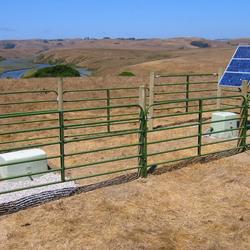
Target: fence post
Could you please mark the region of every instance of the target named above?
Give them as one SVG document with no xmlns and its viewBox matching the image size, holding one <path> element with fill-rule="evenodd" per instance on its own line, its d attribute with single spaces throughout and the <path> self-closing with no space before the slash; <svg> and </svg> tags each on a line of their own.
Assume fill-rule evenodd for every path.
<svg viewBox="0 0 250 250">
<path fill-rule="evenodd" d="M 199 99 L 199 111 L 198 116 L 199 114 L 198 121 L 198 156 L 201 156 L 202 142 L 202 117 L 203 107 L 203 103 L 202 99 Z"/>
<path fill-rule="evenodd" d="M 58 81 L 58 95 L 57 100 L 58 104 L 59 120 L 59 124 L 60 128 L 59 130 L 60 148 L 60 157 L 61 175 L 61 181 L 64 182 L 65 180 L 65 162 L 64 143 L 64 114 L 63 107 L 63 80 L 61 77 Z"/>
<path fill-rule="evenodd" d="M 245 81 L 242 81 L 242 86 L 241 90 L 242 94 L 244 97 L 240 114 L 239 132 L 239 136 L 237 147 L 241 147 L 244 152 L 246 149 L 246 144 L 247 130 L 248 112 L 248 86 L 249 82 L 247 80 L 243 80 Z"/>
<path fill-rule="evenodd" d="M 145 86 L 140 86 L 139 89 L 139 106 L 141 107 L 140 110 L 140 126 L 139 145 L 139 166 L 138 173 L 140 177 L 147 177 L 147 125 L 146 106 L 146 90 Z"/>
<path fill-rule="evenodd" d="M 139 106 L 143 109 L 144 113 L 146 109 L 146 90 L 145 86 L 140 86 L 139 89 Z"/>
<path fill-rule="evenodd" d="M 149 90 L 149 111 L 148 115 L 149 123 L 149 130 L 153 130 L 153 122 L 154 108 L 153 103 L 154 105 L 154 95 L 155 79 L 155 72 L 150 72 Z"/>
<path fill-rule="evenodd" d="M 138 172 L 139 176 L 144 178 L 147 177 L 147 118 L 145 113 L 142 108 L 140 112 L 140 126 L 139 145 L 139 167 Z"/>
<path fill-rule="evenodd" d="M 63 78 L 59 78 L 58 83 L 58 95 L 57 99 L 58 105 L 58 110 L 63 110 Z"/>
<path fill-rule="evenodd" d="M 59 110 L 59 119 L 60 131 L 59 135 L 60 141 L 60 157 L 61 173 L 61 181 L 64 182 L 65 180 L 65 161 L 64 144 L 64 112 L 63 110 Z"/>
<path fill-rule="evenodd" d="M 217 102 L 216 106 L 219 111 L 221 108 L 221 103 L 222 89 L 219 85 L 219 82 L 223 74 L 223 68 L 219 68 L 218 74 L 218 78 L 217 91 Z"/>
<path fill-rule="evenodd" d="M 189 96 L 189 91 L 190 83 L 189 85 L 190 81 L 190 77 L 188 74 L 186 77 L 186 98 L 185 96 L 186 100 L 187 98 L 185 111 L 188 112 L 189 112 L 189 100 L 188 102 Z"/>
<path fill-rule="evenodd" d="M 111 132 L 110 125 L 110 91 L 111 90 L 107 89 L 107 94 L 106 92 L 107 96 L 107 129 L 108 133 Z"/>
</svg>

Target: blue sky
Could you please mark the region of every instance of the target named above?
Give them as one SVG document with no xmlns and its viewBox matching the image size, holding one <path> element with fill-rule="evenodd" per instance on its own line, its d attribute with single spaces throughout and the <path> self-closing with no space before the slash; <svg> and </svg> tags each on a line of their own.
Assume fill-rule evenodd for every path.
<svg viewBox="0 0 250 250">
<path fill-rule="evenodd" d="M 0 39 L 62 38 L 91 37 L 101 38 L 105 36 L 116 37 L 127 37 L 148 38 L 155 37 L 164 38 L 184 36 L 196 36 L 208 38 L 225 38 L 250 37 L 250 20 L 249 16 L 250 4 L 250 0 L 7 0 L 9 1 L 1 0 L 0 29 Z"/>
</svg>

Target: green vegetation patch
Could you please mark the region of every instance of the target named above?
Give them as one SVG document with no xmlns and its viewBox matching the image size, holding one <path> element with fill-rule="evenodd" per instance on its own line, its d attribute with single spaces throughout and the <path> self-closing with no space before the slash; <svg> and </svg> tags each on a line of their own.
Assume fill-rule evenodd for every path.
<svg viewBox="0 0 250 250">
<path fill-rule="evenodd" d="M 124 71 L 125 72 L 122 72 L 118 75 L 120 76 L 122 76 L 131 77 L 136 75 L 132 72 Z"/>
<path fill-rule="evenodd" d="M 190 44 L 193 46 L 200 48 L 209 48 L 210 46 L 207 42 L 201 41 L 192 41 Z"/>
<path fill-rule="evenodd" d="M 5 44 L 4 42 L 3 48 L 6 49 L 12 49 L 16 47 L 16 45 L 15 44 L 10 42 L 6 42 Z"/>
<path fill-rule="evenodd" d="M 40 69 L 38 69 L 35 73 L 29 74 L 28 78 L 32 78 L 47 77 L 80 77 L 80 75 L 79 71 L 68 65 L 55 65 L 57 66 L 48 67 Z"/>
</svg>

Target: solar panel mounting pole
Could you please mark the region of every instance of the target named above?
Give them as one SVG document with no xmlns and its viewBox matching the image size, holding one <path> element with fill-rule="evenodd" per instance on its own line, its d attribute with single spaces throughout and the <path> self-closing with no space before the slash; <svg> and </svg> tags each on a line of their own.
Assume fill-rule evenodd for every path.
<svg viewBox="0 0 250 250">
<path fill-rule="evenodd" d="M 222 88 L 219 84 L 219 82 L 223 74 L 223 68 L 219 68 L 218 74 L 218 78 L 217 91 L 217 108 L 218 110 L 221 109 L 221 100 L 222 92 Z"/>
</svg>

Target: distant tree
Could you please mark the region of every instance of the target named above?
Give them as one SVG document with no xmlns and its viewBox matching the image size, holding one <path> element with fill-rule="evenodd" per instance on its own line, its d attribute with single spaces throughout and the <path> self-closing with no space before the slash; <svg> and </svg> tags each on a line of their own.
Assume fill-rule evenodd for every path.
<svg viewBox="0 0 250 250">
<path fill-rule="evenodd" d="M 103 37 L 104 40 L 108 40 L 112 38 L 109 37 Z"/>
<path fill-rule="evenodd" d="M 45 77 L 80 77 L 80 75 L 79 71 L 68 65 L 56 65 L 56 66 L 39 69 L 28 77 L 32 77 L 36 78 Z"/>
<path fill-rule="evenodd" d="M 211 46 L 207 43 L 208 42 L 201 41 L 192 41 L 190 44 L 193 46 L 200 48 L 207 48 Z"/>
<path fill-rule="evenodd" d="M 122 76 L 131 77 L 136 75 L 132 72 L 124 71 L 125 72 L 122 72 L 118 75 L 120 76 Z"/>
<path fill-rule="evenodd" d="M 16 45 L 15 44 L 10 42 L 6 42 L 5 44 L 4 42 L 3 48 L 6 49 L 12 49 L 16 47 Z"/>
</svg>

